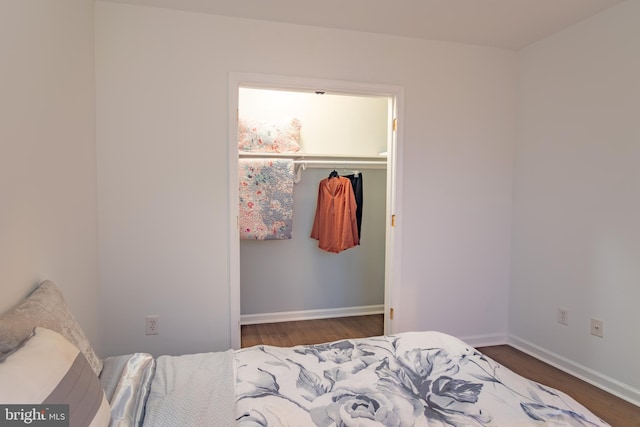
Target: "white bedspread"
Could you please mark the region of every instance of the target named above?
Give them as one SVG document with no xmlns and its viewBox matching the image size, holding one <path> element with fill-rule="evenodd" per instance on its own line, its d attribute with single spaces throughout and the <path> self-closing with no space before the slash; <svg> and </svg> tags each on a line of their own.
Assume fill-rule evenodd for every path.
<svg viewBox="0 0 640 427">
<path fill-rule="evenodd" d="M 523 378 L 454 337 L 436 332 L 414 332 L 382 337 L 338 341 L 325 344 L 284 348 L 262 346 L 216 353 L 159 357 L 146 408 L 144 426 L 154 427 L 201 426 L 224 427 L 235 425 L 246 427 L 302 427 L 309 426 L 332 427 L 528 427 L 539 426 L 604 427 L 608 425 L 571 397 L 557 390 Z"/>
<path fill-rule="evenodd" d="M 233 350 L 223 352 L 174 356 L 160 356 L 157 360 L 156 374 L 147 401 L 144 425 L 149 427 L 206 426 L 226 427 L 234 425 L 234 395 Z"/>
<path fill-rule="evenodd" d="M 301 426 L 342 427 L 360 426 L 373 427 L 528 427 L 541 426 L 602 427 L 608 425 L 566 394 L 526 379 L 493 361 L 458 339 L 438 332 L 415 332 L 393 336 L 341 341 L 319 345 L 288 348 L 261 346 L 236 351 L 236 418 L 241 426 Z"/>
</svg>

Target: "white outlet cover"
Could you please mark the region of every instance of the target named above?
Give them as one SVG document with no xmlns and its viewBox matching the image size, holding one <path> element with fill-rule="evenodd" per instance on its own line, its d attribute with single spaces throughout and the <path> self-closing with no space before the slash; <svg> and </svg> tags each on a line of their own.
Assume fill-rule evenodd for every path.
<svg viewBox="0 0 640 427">
<path fill-rule="evenodd" d="M 603 338 L 603 321 L 598 319 L 592 318 L 591 321 L 591 335 L 597 336 L 598 337 Z"/>
<path fill-rule="evenodd" d="M 569 313 L 568 309 L 564 308 L 558 308 L 557 319 L 558 323 L 569 326 L 568 325 L 568 317 Z"/>
<path fill-rule="evenodd" d="M 145 317 L 145 334 L 148 335 L 158 335 L 159 333 L 159 316 L 157 315 L 149 315 Z"/>
</svg>

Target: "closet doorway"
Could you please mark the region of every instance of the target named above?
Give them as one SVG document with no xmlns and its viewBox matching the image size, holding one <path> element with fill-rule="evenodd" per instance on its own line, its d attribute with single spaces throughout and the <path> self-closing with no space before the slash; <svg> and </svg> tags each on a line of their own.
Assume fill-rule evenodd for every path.
<svg viewBox="0 0 640 427">
<path fill-rule="evenodd" d="M 229 123 L 230 297 L 230 336 L 233 349 L 241 346 L 241 323 L 260 323 L 369 314 L 376 311 L 384 313 L 384 334 L 393 333 L 393 302 L 399 289 L 400 206 L 399 181 L 400 151 L 402 88 L 394 86 L 267 75 L 232 73 L 229 80 Z M 240 240 L 239 223 L 239 166 L 247 162 L 243 158 L 284 158 L 295 163 L 296 173 L 293 194 L 293 226 L 291 240 Z M 362 179 L 364 186 L 364 206 L 360 245 L 337 254 L 318 249 L 318 242 L 309 237 L 316 206 L 319 182 L 335 169 L 341 175 L 354 175 Z M 261 122 L 284 128 L 294 117 L 301 126 L 299 146 L 285 154 L 247 152 L 238 149 L 238 130 L 247 122 Z"/>
</svg>

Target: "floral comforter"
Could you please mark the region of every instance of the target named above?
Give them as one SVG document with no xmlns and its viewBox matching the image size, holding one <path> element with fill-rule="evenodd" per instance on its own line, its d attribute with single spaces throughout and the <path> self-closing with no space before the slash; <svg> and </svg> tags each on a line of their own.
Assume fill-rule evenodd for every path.
<svg viewBox="0 0 640 427">
<path fill-rule="evenodd" d="M 327 344 L 286 348 L 259 346 L 237 351 L 235 355 L 236 421 L 240 426 L 337 426 L 507 426 L 604 426 L 608 425 L 567 395 L 559 391 L 528 380 L 503 367 L 456 338 L 436 332 L 413 332 L 393 336 L 339 341 Z"/>
</svg>

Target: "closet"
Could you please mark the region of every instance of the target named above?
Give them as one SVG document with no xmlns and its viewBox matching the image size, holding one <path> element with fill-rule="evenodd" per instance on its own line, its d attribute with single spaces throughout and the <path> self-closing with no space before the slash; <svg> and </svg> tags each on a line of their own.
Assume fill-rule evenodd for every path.
<svg viewBox="0 0 640 427">
<path fill-rule="evenodd" d="M 323 90 L 277 89 L 239 85 L 237 103 L 238 129 L 248 123 L 268 123 L 281 128 L 295 119 L 300 124 L 299 145 L 288 152 L 257 152 L 251 147 L 247 150 L 235 148 L 239 167 L 256 159 L 288 159 L 294 163 L 295 173 L 292 198 L 291 238 L 268 240 L 236 237 L 238 241 L 239 324 L 248 324 L 379 313 L 383 313 L 387 300 L 389 219 L 390 215 L 389 186 L 389 152 L 395 100 L 387 95 L 355 95 Z M 317 206 L 319 183 L 335 171 L 341 176 L 357 175 L 363 182 L 362 219 L 359 245 L 335 254 L 319 248 L 318 241 L 310 237 Z"/>
</svg>

